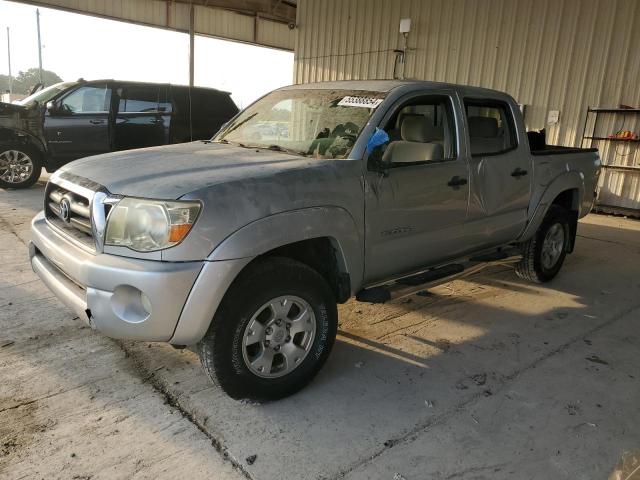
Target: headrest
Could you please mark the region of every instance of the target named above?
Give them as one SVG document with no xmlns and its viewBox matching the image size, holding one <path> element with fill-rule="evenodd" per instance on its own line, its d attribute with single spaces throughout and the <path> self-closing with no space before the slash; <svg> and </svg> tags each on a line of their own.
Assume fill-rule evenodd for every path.
<svg viewBox="0 0 640 480">
<path fill-rule="evenodd" d="M 401 126 L 401 136 L 403 140 L 413 142 L 422 142 L 420 143 L 430 142 L 443 139 L 443 132 L 441 126 L 434 126 L 431 122 L 431 120 L 420 114 L 407 114 L 403 120 Z"/>
<path fill-rule="evenodd" d="M 472 117 L 468 117 L 469 133 L 469 137 L 492 138 L 498 137 L 499 128 L 497 119 L 489 117 L 477 116 Z"/>
<path fill-rule="evenodd" d="M 402 111 L 398 114 L 395 125 L 395 128 L 399 130 L 403 122 L 407 115 L 412 115 L 412 114 Z"/>
</svg>

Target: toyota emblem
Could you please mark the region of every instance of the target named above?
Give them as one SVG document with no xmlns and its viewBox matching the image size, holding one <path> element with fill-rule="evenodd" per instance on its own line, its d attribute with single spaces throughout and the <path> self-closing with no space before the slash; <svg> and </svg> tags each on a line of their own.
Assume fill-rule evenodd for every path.
<svg viewBox="0 0 640 480">
<path fill-rule="evenodd" d="M 64 198 L 60 201 L 59 205 L 60 211 L 60 215 L 63 221 L 68 222 L 70 221 L 70 204 L 68 200 L 69 199 Z"/>
</svg>

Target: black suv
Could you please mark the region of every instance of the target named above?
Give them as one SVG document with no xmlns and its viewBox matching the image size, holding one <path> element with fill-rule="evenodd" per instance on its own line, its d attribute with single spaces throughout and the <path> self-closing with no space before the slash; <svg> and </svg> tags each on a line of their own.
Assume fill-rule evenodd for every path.
<svg viewBox="0 0 640 480">
<path fill-rule="evenodd" d="M 42 167 L 51 172 L 68 162 L 83 157 L 113 151 L 138 148 L 212 138 L 223 124 L 239 111 L 228 93 L 214 89 L 108 80 L 86 81 L 80 80 L 76 82 L 63 82 L 44 89 L 15 104 L 0 103 L 0 188 L 24 188 L 30 186 L 39 178 Z"/>
</svg>

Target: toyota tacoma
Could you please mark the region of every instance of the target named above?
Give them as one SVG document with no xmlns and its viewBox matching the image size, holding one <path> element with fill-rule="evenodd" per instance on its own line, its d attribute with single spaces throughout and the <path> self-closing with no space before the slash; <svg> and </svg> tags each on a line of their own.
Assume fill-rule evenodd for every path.
<svg viewBox="0 0 640 480">
<path fill-rule="evenodd" d="M 601 164 L 597 150 L 547 145 L 541 132 L 527 134 L 518 104 L 508 94 L 474 87 L 418 81 L 347 81 L 289 86 L 271 92 L 235 116 L 210 140 L 93 156 L 70 163 L 53 174 L 45 190 L 44 210 L 32 220 L 31 264 L 44 283 L 87 324 L 112 338 L 166 342 L 178 347 L 195 346 L 205 371 L 230 397 L 260 400 L 282 398 L 304 387 L 328 358 L 337 333 L 337 305 L 353 297 L 364 302 L 384 302 L 497 262 L 513 262 L 516 274 L 532 282 L 547 282 L 557 275 L 567 254 L 574 249 L 577 221 L 591 210 Z"/>
</svg>

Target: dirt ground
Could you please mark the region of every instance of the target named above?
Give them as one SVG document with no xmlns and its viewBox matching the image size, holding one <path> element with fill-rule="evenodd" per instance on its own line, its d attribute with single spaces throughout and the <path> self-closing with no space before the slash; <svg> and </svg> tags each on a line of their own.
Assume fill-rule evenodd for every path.
<svg viewBox="0 0 640 480">
<path fill-rule="evenodd" d="M 340 307 L 339 337 L 329 362 L 315 381 L 301 393 L 281 401 L 262 405 L 230 400 L 207 380 L 194 353 L 161 344 L 116 342 L 86 328 L 35 278 L 27 258 L 30 219 L 41 208 L 43 187 L 37 186 L 26 191 L 0 191 L 0 479 L 42 478 L 87 479 L 112 478 L 323 479 L 605 479 L 617 469 L 621 479 L 638 479 L 631 473 L 640 466 L 640 249 L 640 221 L 591 214 L 579 224 L 576 252 L 569 256 L 559 277 L 544 287 L 517 280 L 510 267 L 497 267 L 384 306 L 352 302 Z"/>
</svg>

